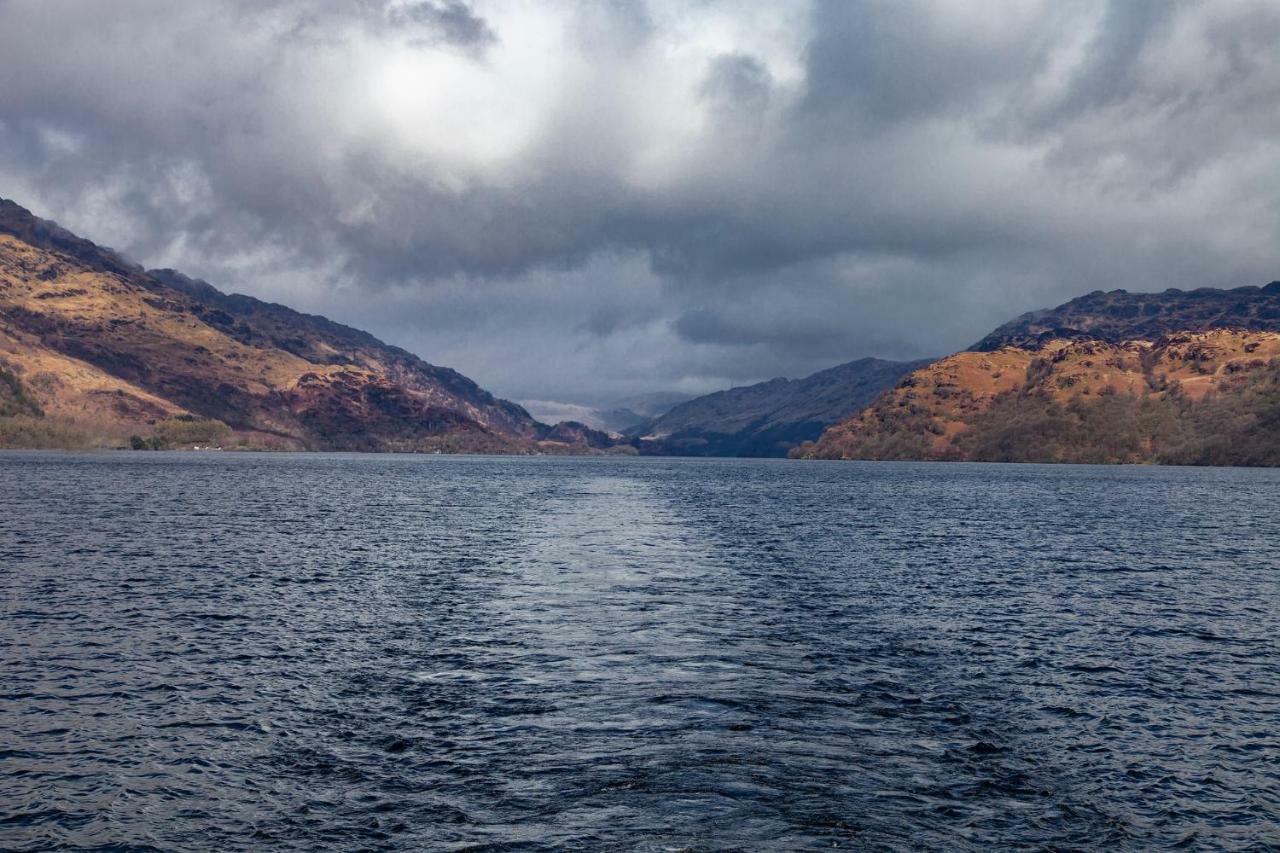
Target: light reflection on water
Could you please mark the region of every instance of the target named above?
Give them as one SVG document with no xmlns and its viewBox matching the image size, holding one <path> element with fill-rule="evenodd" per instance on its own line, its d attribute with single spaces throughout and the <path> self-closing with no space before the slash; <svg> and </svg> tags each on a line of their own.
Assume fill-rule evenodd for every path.
<svg viewBox="0 0 1280 853">
<path fill-rule="evenodd" d="M 4 674 L 0 732 L 0 847 L 41 849 L 58 844 L 175 847 L 455 846 L 520 843 L 536 848 L 806 846 L 1241 846 L 1280 842 L 1280 744 L 1272 731 L 1280 714 L 1280 520 L 1268 510 L 1280 492 L 1280 471 L 796 463 L 772 461 L 131 454 L 88 455 L 0 454 L 0 647 Z"/>
</svg>

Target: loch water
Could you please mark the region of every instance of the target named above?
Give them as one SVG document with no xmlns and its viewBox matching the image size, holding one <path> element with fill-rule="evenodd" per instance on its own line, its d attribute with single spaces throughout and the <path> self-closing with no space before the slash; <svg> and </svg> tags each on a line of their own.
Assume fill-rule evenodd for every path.
<svg viewBox="0 0 1280 853">
<path fill-rule="evenodd" d="M 0 453 L 0 847 L 7 849 L 832 849 L 1152 848 L 1275 849 L 1280 831 L 1280 470 L 694 460 L 144 453 L 66 454 Z"/>
</svg>

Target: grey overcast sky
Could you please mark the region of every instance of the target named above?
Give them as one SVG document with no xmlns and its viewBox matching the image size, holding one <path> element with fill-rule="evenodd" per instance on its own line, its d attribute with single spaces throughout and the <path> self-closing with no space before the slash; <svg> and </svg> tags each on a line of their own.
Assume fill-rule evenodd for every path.
<svg viewBox="0 0 1280 853">
<path fill-rule="evenodd" d="M 781 375 L 797 376 L 863 355 L 918 357 L 961 349 L 1010 316 L 1097 289 L 1258 285 L 1280 277 L 1280 2 L 1012 0 L 811 0 L 564 0 L 0 0 L 0 194 L 149 266 L 173 266 L 223 287 L 326 314 L 462 371 L 504 397 L 589 402 L 654 390 L 704 391 Z"/>
</svg>

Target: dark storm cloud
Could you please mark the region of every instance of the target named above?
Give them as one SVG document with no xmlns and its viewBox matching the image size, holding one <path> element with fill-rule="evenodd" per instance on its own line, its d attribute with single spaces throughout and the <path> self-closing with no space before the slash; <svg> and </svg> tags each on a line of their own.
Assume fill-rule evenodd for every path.
<svg viewBox="0 0 1280 853">
<path fill-rule="evenodd" d="M 1102 24 L 1089 47 L 1087 58 L 1067 88 L 1056 110 L 1059 118 L 1079 114 L 1126 100 L 1141 88 L 1139 66 L 1145 45 L 1175 18 L 1177 7 L 1166 0 L 1132 0 L 1124 3 L 1114 2 L 1108 5 Z"/>
<path fill-rule="evenodd" d="M 716 108 L 734 115 L 744 113 L 750 116 L 758 116 L 767 108 L 772 82 L 770 74 L 762 62 L 752 56 L 740 54 L 726 54 L 712 58 L 700 92 L 706 100 Z"/>
<path fill-rule="evenodd" d="M 691 390 L 816 369 L 865 354 L 912 357 L 963 347 L 1009 316 L 1097 288 L 1260 284 L 1280 272 L 1280 7 L 1260 2 L 1004 2 L 828 0 L 772 4 L 709 2 L 518 3 L 513 0 L 235 0 L 177 4 L 155 0 L 0 0 L 0 191 L 137 258 L 360 324 L 514 397 L 591 399 L 670 387 Z"/>
<path fill-rule="evenodd" d="M 425 25 L 449 43 L 462 46 L 482 47 L 496 41 L 496 36 L 485 20 L 475 14 L 468 5 L 458 0 L 425 0 L 400 7 L 393 7 L 390 11 L 390 19 L 396 23 Z"/>
<path fill-rule="evenodd" d="M 1023 40 L 1029 35 L 996 27 L 957 31 L 952 22 L 930 18 L 928 5 L 910 1 L 897 4 L 859 0 L 820 0 L 814 14 L 821 23 L 806 50 L 807 90 L 802 110 L 824 117 L 847 116 L 865 131 L 916 117 L 966 113 L 990 95 L 991 89 L 1011 86 L 1035 71 L 1041 56 Z M 968 14 L 979 14 L 976 4 Z"/>
</svg>

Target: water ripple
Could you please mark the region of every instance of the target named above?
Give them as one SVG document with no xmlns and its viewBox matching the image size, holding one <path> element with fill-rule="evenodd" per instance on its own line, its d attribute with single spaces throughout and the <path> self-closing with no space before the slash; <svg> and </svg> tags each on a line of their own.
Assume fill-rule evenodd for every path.
<svg viewBox="0 0 1280 853">
<path fill-rule="evenodd" d="M 1264 849 L 1280 844 L 1280 518 L 1267 510 L 1280 492 L 1280 471 L 653 460 L 147 454 L 75 455 L 0 453 L 0 846 L 9 849 L 512 848 L 531 849 L 946 848 Z"/>
</svg>

